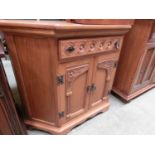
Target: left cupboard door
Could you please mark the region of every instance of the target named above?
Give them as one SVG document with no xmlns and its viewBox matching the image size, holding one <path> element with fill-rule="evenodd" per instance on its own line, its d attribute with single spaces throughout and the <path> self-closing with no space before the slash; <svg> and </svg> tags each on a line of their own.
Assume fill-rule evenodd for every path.
<svg viewBox="0 0 155 155">
<path fill-rule="evenodd" d="M 92 72 L 92 67 L 93 59 L 91 58 L 87 58 L 89 59 L 83 59 L 83 60 L 66 63 L 60 64 L 59 69 L 59 77 L 63 77 L 62 81 L 61 82 L 63 83 L 59 83 L 60 81 L 58 83 L 58 92 L 59 98 L 58 96 L 59 102 L 58 100 L 59 106 L 59 118 L 61 119 L 62 123 L 66 122 L 69 120 L 81 115 L 82 114 L 88 109 L 89 97 L 90 96 L 89 91 L 90 86 L 91 82 Z"/>
</svg>

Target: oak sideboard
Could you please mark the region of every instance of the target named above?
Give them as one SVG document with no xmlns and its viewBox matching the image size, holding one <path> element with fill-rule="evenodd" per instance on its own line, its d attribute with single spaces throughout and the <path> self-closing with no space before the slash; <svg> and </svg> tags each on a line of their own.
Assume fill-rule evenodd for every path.
<svg viewBox="0 0 155 155">
<path fill-rule="evenodd" d="M 79 124 L 101 112 L 108 110 L 110 104 L 109 102 L 108 95 L 111 90 L 114 77 L 117 66 L 124 35 L 128 32 L 131 27 L 130 25 L 86 25 L 70 23 L 65 21 L 34 21 L 0 20 L 0 29 L 4 34 L 5 36 L 17 81 L 25 111 L 25 122 L 28 126 L 55 134 L 64 134 L 70 131 L 74 127 Z"/>
</svg>

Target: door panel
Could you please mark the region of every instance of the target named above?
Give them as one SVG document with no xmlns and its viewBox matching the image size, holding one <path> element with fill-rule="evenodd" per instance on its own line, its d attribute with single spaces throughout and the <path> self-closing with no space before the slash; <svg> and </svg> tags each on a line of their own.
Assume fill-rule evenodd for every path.
<svg viewBox="0 0 155 155">
<path fill-rule="evenodd" d="M 154 56 L 154 60 L 153 58 L 151 69 L 152 67 L 151 78 L 151 83 L 154 84 L 155 84 L 155 54 Z M 155 53 L 155 52 L 154 51 L 154 53 Z"/>
<path fill-rule="evenodd" d="M 93 78 L 92 80 L 95 87 L 95 89 L 91 91 L 90 103 L 90 107 L 101 104 L 102 103 L 108 99 L 108 94 L 111 89 L 114 77 L 114 73 L 115 75 L 117 61 L 113 59 L 105 60 L 106 59 L 100 60 L 97 58 L 96 57 L 95 62 L 93 74 Z"/>
<path fill-rule="evenodd" d="M 76 67 L 72 67 L 68 69 L 67 68 L 66 75 L 66 93 L 67 111 L 67 117 L 73 117 L 78 115 L 84 112 L 86 108 L 86 102 L 85 104 L 86 94 L 86 88 L 88 84 L 87 82 L 89 67 L 89 65 L 87 64 Z"/>
<path fill-rule="evenodd" d="M 147 52 L 150 56 L 150 58 L 148 62 L 149 62 L 145 71 L 145 73 L 142 79 L 142 83 L 150 83 L 152 73 L 155 65 L 155 60 L 154 62 L 155 58 L 154 60 L 155 54 L 155 48 L 153 48 L 147 51 L 149 52 Z"/>
<path fill-rule="evenodd" d="M 155 45 L 153 44 L 147 44 L 146 50 L 142 59 L 141 64 L 139 68 L 139 70 L 137 74 L 137 79 L 136 77 L 135 83 L 133 89 L 133 91 L 135 91 L 141 88 L 147 86 L 145 85 L 151 84 L 152 77 L 153 71 L 154 73 L 155 63 Z"/>
<path fill-rule="evenodd" d="M 154 71 L 152 75 L 152 84 L 155 84 L 155 69 L 154 67 Z"/>
<path fill-rule="evenodd" d="M 65 107 L 60 106 L 61 111 L 65 111 L 65 121 L 69 120 L 85 112 L 88 108 L 89 97 L 89 93 L 87 91 L 87 86 L 90 85 L 91 78 L 92 72 L 92 59 L 87 59 L 85 60 L 74 62 L 63 64 L 60 72 L 64 75 L 65 79 L 64 81 L 65 81 L 63 85 L 59 86 L 60 88 L 61 101 L 61 105 L 63 105 L 63 101 L 65 106 Z"/>
</svg>

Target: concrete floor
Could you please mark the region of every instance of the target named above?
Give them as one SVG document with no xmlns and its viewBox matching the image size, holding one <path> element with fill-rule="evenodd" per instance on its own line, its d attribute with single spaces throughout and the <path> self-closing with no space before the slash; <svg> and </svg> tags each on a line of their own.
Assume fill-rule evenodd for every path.
<svg viewBox="0 0 155 155">
<path fill-rule="evenodd" d="M 109 110 L 105 113 L 99 114 L 95 117 L 85 122 L 72 130 L 68 135 L 118 135 L 139 134 L 155 134 L 155 88 L 136 98 L 126 105 L 117 98 L 112 95 L 110 97 L 111 106 Z M 9 81 L 10 85 L 14 91 L 15 92 L 16 88 L 16 84 L 14 79 L 9 61 L 4 61 L 4 64 L 5 68 Z M 48 135 L 48 133 L 35 130 L 32 130 L 27 132 L 31 135 Z M 19 102 L 19 96 L 15 93 L 14 93 L 15 97 Z"/>
</svg>

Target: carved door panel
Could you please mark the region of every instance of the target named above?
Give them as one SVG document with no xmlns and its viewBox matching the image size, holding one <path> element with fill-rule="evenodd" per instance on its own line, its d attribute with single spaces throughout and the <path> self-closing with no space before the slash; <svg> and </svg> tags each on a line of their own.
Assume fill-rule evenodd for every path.
<svg viewBox="0 0 155 155">
<path fill-rule="evenodd" d="M 153 73 L 154 75 L 155 61 L 155 44 L 149 43 L 148 42 L 146 49 L 146 50 L 143 57 L 140 65 L 139 70 L 137 74 L 137 75 L 133 89 L 133 91 L 137 90 L 143 87 L 147 86 L 147 85 L 152 83 Z"/>
<path fill-rule="evenodd" d="M 106 101 L 108 100 L 108 94 L 111 90 L 112 85 L 114 77 L 115 71 L 116 71 L 117 61 L 114 59 L 104 60 L 106 59 L 100 59 L 97 57 L 94 62 L 95 62 L 93 73 L 92 83 L 92 87 L 90 99 L 90 107 L 92 107 L 101 104 Z"/>
<path fill-rule="evenodd" d="M 155 84 L 155 67 L 152 75 L 152 84 Z"/>
<path fill-rule="evenodd" d="M 61 120 L 63 119 L 62 116 L 63 114 L 65 118 L 64 117 L 64 121 L 69 120 L 85 112 L 88 108 L 89 97 L 89 93 L 87 91 L 87 87 L 90 85 L 92 73 L 92 64 L 93 60 L 91 57 L 90 59 L 82 60 L 74 62 L 63 64 L 60 68 L 60 72 L 64 77 L 64 83 L 59 85 L 60 98 L 62 98 L 59 101 L 61 105 L 60 106 L 60 112 L 61 112 L 60 116 Z"/>
</svg>

